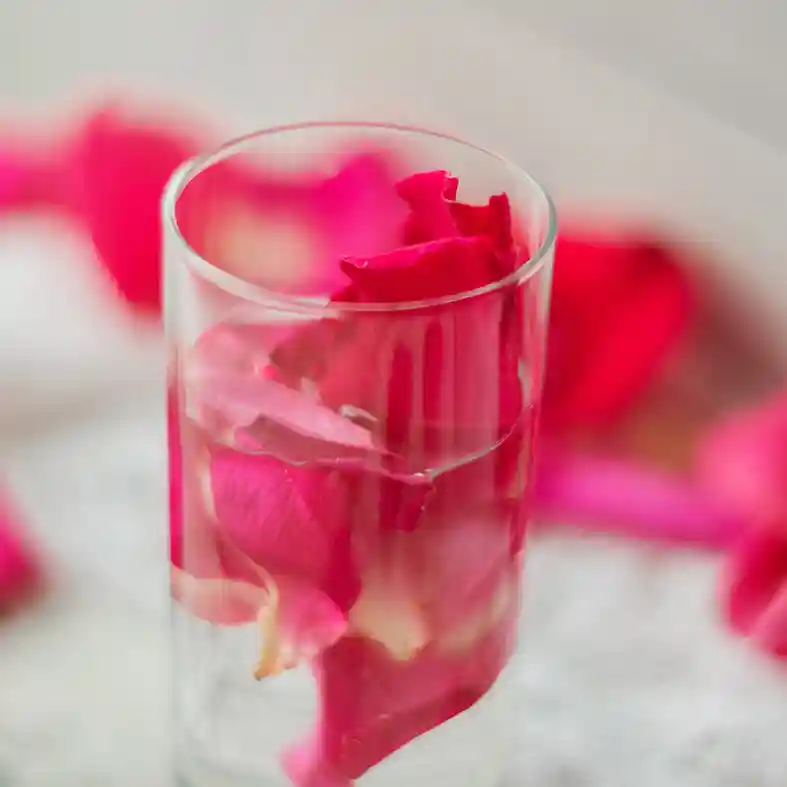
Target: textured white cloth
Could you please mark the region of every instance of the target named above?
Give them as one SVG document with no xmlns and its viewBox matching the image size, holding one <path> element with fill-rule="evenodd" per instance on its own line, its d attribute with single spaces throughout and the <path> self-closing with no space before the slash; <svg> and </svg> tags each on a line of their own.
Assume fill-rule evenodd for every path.
<svg viewBox="0 0 787 787">
<path fill-rule="evenodd" d="M 161 346 L 157 340 L 134 333 L 101 299 L 100 279 L 90 277 L 86 250 L 76 239 L 26 229 L 0 235 L 0 370 L 3 467 L 49 557 L 55 589 L 49 599 L 16 620 L 0 624 L 0 784 L 24 787 L 163 787 L 169 784 L 168 755 L 169 719 L 165 555 L 165 470 Z M 717 558 L 650 548 L 555 529 L 533 540 L 528 563 L 528 608 L 523 630 L 521 737 L 510 785 L 564 787 L 783 787 L 787 776 L 787 673 L 727 634 L 718 623 L 715 599 Z"/>
</svg>

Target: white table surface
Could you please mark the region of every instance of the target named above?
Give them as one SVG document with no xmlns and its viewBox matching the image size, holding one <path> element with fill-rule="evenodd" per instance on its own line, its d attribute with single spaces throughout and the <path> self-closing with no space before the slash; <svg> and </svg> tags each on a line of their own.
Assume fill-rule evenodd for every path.
<svg viewBox="0 0 787 787">
<path fill-rule="evenodd" d="M 151 336 L 136 334 L 100 300 L 100 283 L 88 274 L 89 254 L 79 240 L 28 226 L 0 232 L 0 382 L 3 415 L 0 442 L 4 470 L 46 550 L 55 581 L 51 597 L 18 618 L 0 624 L 0 784 L 16 787 L 163 787 L 168 784 L 168 675 L 164 551 L 165 485 L 160 346 Z M 715 595 L 717 558 L 661 550 L 555 531 L 532 542 L 529 565 L 529 591 L 521 682 L 523 718 L 513 783 L 542 787 L 783 787 L 787 778 L 787 672 L 755 654 L 718 625 Z"/>
</svg>

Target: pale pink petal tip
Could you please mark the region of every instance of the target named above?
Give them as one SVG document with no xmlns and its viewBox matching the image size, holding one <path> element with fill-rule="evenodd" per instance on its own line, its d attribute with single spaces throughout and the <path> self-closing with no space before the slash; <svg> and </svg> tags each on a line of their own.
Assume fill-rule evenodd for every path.
<svg viewBox="0 0 787 787">
<path fill-rule="evenodd" d="M 320 757 L 316 741 L 309 740 L 292 747 L 284 752 L 281 757 L 282 769 L 295 787 L 353 787 L 354 781 L 331 768 L 327 767 Z"/>
</svg>

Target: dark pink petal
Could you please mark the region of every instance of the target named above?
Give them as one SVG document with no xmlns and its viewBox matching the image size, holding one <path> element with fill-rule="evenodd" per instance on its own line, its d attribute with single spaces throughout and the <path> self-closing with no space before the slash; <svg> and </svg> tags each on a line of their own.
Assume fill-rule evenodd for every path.
<svg viewBox="0 0 787 787">
<path fill-rule="evenodd" d="M 446 458 L 469 454 L 491 447 L 509 433 L 524 410 L 519 350 L 522 341 L 511 313 L 513 306 L 508 292 L 495 292 L 424 313 L 402 313 L 349 317 L 349 322 L 358 326 L 352 334 L 347 331 L 334 368 L 330 369 L 318 389 L 331 405 L 352 402 L 385 423 L 386 441 L 391 450 L 410 456 L 418 453 Z M 386 292 L 397 298 L 396 286 L 405 287 L 400 296 L 429 297 L 446 288 L 440 284 L 452 264 L 462 264 L 462 254 L 454 256 L 459 240 L 434 243 L 446 256 L 436 255 L 432 268 L 428 256 L 412 266 L 407 266 L 406 249 L 398 259 L 381 258 L 348 272 L 364 299 L 384 299 Z M 483 247 L 478 239 L 472 239 L 472 245 L 466 248 L 470 261 L 464 269 L 470 277 L 474 269 L 478 278 L 455 282 L 457 286 L 479 287 L 493 280 L 484 264 L 494 258 L 474 255 Z M 435 290 L 427 290 L 430 275 L 434 275 Z M 395 266 L 404 259 L 402 271 Z M 390 286 L 386 283 L 389 277 L 395 280 Z"/>
<path fill-rule="evenodd" d="M 30 144 L 16 139 L 2 139 L 0 143 L 0 209 L 18 209 L 55 203 L 58 197 L 53 162 L 31 148 Z"/>
<path fill-rule="evenodd" d="M 513 429 L 523 409 L 518 320 L 510 313 L 518 304 L 510 292 L 500 292 L 433 311 L 369 314 L 344 314 L 343 318 L 310 325 L 275 351 L 272 358 L 289 384 L 300 389 L 305 382 L 316 389 L 322 403 L 339 412 L 350 409 L 368 417 L 368 425 L 389 451 L 403 454 L 416 468 L 492 447 Z M 507 263 L 496 255 L 489 237 L 448 237 L 369 258 L 345 259 L 341 266 L 352 283 L 333 298 L 339 303 L 400 302 L 450 295 L 488 285 L 508 273 Z M 502 238 L 511 230 L 507 199 L 500 197 L 481 207 L 461 206 L 468 231 L 474 223 Z M 398 187 L 414 206 L 420 199 L 437 198 L 447 208 L 445 172 L 415 176 Z"/>
<path fill-rule="evenodd" d="M 373 434 L 378 445 L 405 458 L 413 468 L 436 467 L 493 447 L 513 430 L 525 411 L 520 365 L 521 341 L 516 320 L 512 319 L 510 292 L 501 291 L 429 310 L 346 315 L 340 320 L 309 325 L 273 353 L 273 359 L 282 377 L 294 387 L 315 389 L 322 403 L 336 411 L 350 413 Z M 395 267 L 374 268 L 377 261 L 352 271 L 365 298 L 384 297 L 387 291 L 384 282 L 388 274 L 406 286 L 419 267 L 398 279 Z M 428 295 L 424 288 L 426 280 L 420 281 L 414 296 Z M 449 253 L 445 259 L 448 265 L 458 260 Z M 440 243 L 463 244 L 467 238 Z M 515 462 L 520 452 L 516 449 L 510 454 Z M 513 466 L 510 462 L 505 474 L 512 476 Z M 483 278 L 468 285 L 485 283 Z"/>
<path fill-rule="evenodd" d="M 165 184 L 175 169 L 198 149 L 193 140 L 151 124 L 131 124 L 114 109 L 95 113 L 86 126 L 71 165 L 70 181 L 76 208 L 86 222 L 95 247 L 107 271 L 114 280 L 121 294 L 131 303 L 144 309 L 158 310 L 160 306 L 160 270 L 161 238 L 160 200 Z"/>
<path fill-rule="evenodd" d="M 318 658 L 316 670 L 321 690 L 322 713 L 317 734 L 285 753 L 284 761 L 290 775 L 300 787 L 323 784 L 342 784 L 339 778 L 356 779 L 383 759 L 418 736 L 466 710 L 477 702 L 492 686 L 512 653 L 518 604 L 511 603 L 494 628 L 467 650 L 447 655 L 429 647 L 407 662 L 392 659 L 381 645 L 359 637 L 345 637 Z"/>
<path fill-rule="evenodd" d="M 509 200 L 506 194 L 501 194 L 490 197 L 488 204 L 479 206 L 456 202 L 451 203 L 450 212 L 460 233 L 465 236 L 480 236 L 488 238 L 492 243 L 494 248 L 501 254 L 501 259 L 510 259 L 513 243 L 511 210 Z M 512 271 L 501 271 L 502 276 Z"/>
<path fill-rule="evenodd" d="M 350 560 L 350 533 L 348 519 L 348 487 L 342 475 L 324 468 L 290 465 L 270 456 L 242 454 L 228 449 L 218 449 L 212 452 L 210 463 L 210 480 L 214 511 L 222 534 L 257 565 L 274 575 L 283 574 L 312 584 L 325 592 L 341 606 L 351 603 L 357 593 L 356 579 Z"/>
<path fill-rule="evenodd" d="M 0 498 L 0 606 L 4 607 L 14 603 L 26 595 L 41 583 L 43 575 L 40 563 L 26 539 L 20 533 L 21 523 L 17 514 L 13 512 L 7 499 Z"/>
<path fill-rule="evenodd" d="M 263 453 L 296 464 L 308 463 L 343 469 L 347 483 L 357 486 L 363 482 L 370 522 L 389 521 L 391 526 L 414 526 L 408 522 L 416 522 L 430 486 L 429 480 L 414 473 L 416 468 L 405 459 L 379 446 L 377 425 L 360 413 L 339 414 L 345 401 L 332 401 L 329 384 L 323 385 L 322 395 L 336 410 L 317 403 L 311 390 L 297 391 L 273 378 L 290 379 L 301 388 L 315 387 L 276 366 L 267 366 L 267 353 L 263 346 L 255 356 L 254 326 L 223 326 L 212 332 L 216 337 L 203 336 L 194 352 L 185 359 L 185 381 L 190 408 L 200 422 L 226 444 L 250 452 Z M 264 343 L 268 333 L 260 326 L 260 346 Z M 336 379 L 343 388 L 347 383 L 339 374 Z M 297 368 L 297 356 L 290 356 L 292 365 Z M 296 333 L 293 338 L 299 342 L 303 337 Z"/>
<path fill-rule="evenodd" d="M 787 532 L 780 526 L 770 530 L 758 530 L 751 533 L 731 559 L 727 569 L 725 579 L 726 611 L 731 625 L 742 634 L 749 637 L 774 654 L 787 659 L 787 604 L 784 599 L 787 594 Z"/>
<path fill-rule="evenodd" d="M 459 181 L 443 171 L 432 171 L 413 175 L 397 183 L 397 190 L 401 198 L 407 203 L 411 212 L 404 229 L 403 235 L 405 244 L 416 244 L 456 236 L 457 228 L 449 206 L 449 200 L 455 200 Z"/>
<path fill-rule="evenodd" d="M 773 399 L 733 415 L 710 432 L 701 445 L 697 461 L 698 473 L 705 486 L 734 510 L 766 521 L 781 520 L 787 517 L 787 497 L 784 492 L 787 479 L 787 399 L 781 395 Z"/>
<path fill-rule="evenodd" d="M 3 151 L 0 155 L 0 205 L 4 208 L 16 205 L 26 190 L 27 172 L 26 162 L 20 160 L 15 153 Z"/>
<path fill-rule="evenodd" d="M 336 175 L 323 183 L 317 190 L 314 208 L 317 219 L 322 223 L 327 240 L 325 266 L 334 266 L 339 259 L 348 256 L 372 256 L 387 252 L 398 244 L 408 210 L 396 194 L 394 173 L 397 163 L 391 154 L 381 151 L 355 154 L 345 161 Z"/>
<path fill-rule="evenodd" d="M 389 381 L 387 409 L 387 440 L 404 456 L 420 457 L 427 466 L 440 467 L 489 450 L 510 434 L 524 414 L 523 383 L 520 379 L 517 337 L 510 332 L 506 314 L 506 302 L 503 293 L 490 293 L 480 297 L 443 307 L 430 319 L 401 319 L 395 337 L 396 344 L 387 356 L 392 359 L 385 378 Z"/>
<path fill-rule="evenodd" d="M 448 238 L 405 247 L 371 258 L 347 258 L 342 263 L 342 269 L 352 282 L 353 301 L 395 303 L 442 297 L 473 290 L 491 283 L 497 278 L 494 255 L 490 241 L 482 237 Z"/>
<path fill-rule="evenodd" d="M 757 626 L 751 635 L 753 640 L 764 650 L 782 659 L 787 659 L 787 582 L 780 587 L 780 588 L 764 615 L 760 619 Z"/>
<path fill-rule="evenodd" d="M 385 351 L 391 319 L 385 315 L 354 316 L 347 315 L 341 320 L 326 320 L 311 324 L 274 353 L 273 359 L 282 377 L 295 387 L 315 387 L 322 403 L 341 413 L 349 408 L 360 415 L 365 414 L 369 425 L 378 431 L 384 420 L 384 400 L 388 377 L 379 378 L 380 354 Z"/>
<path fill-rule="evenodd" d="M 325 295 L 338 289 L 345 283 L 337 262 L 345 255 L 374 255 L 393 247 L 400 236 L 406 208 L 396 195 L 392 159 L 382 150 L 353 155 L 341 162 L 337 173 L 328 177 L 317 171 L 303 175 L 286 175 L 277 171 L 273 160 L 269 170 L 261 169 L 259 161 L 240 160 L 215 166 L 192 181 L 182 193 L 178 207 L 179 222 L 190 245 L 216 265 L 243 279 L 276 291 L 302 295 Z"/>
<path fill-rule="evenodd" d="M 563 234 L 557 245 L 550 316 L 549 349 L 543 412 L 545 429 L 563 430 L 578 426 L 599 426 L 618 416 L 653 378 L 684 334 L 696 309 L 693 287 L 680 261 L 668 248 L 646 241 Z"/>
<path fill-rule="evenodd" d="M 174 399 L 170 397 L 171 514 L 172 596 L 193 615 L 218 625 L 236 625 L 258 622 L 263 643 L 257 672 L 258 677 L 296 666 L 335 642 L 347 628 L 346 618 L 339 606 L 323 591 L 306 580 L 271 572 L 268 567 L 257 564 L 239 549 L 207 514 L 199 463 L 204 462 L 207 473 L 207 453 L 187 431 L 188 464 L 183 465 L 179 424 Z"/>
</svg>

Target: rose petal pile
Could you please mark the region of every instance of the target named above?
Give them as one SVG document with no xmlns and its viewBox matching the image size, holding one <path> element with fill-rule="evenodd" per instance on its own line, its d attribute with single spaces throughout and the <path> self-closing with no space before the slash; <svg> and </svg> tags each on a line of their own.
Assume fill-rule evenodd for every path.
<svg viewBox="0 0 787 787">
<path fill-rule="evenodd" d="M 369 155 L 351 161 L 313 194 L 332 188 L 357 209 L 342 209 L 331 223 L 339 236 L 323 235 L 308 269 L 315 280 L 337 283 L 323 319 L 285 324 L 227 321 L 207 330 L 180 360 L 170 399 L 173 594 L 193 613 L 217 624 L 259 623 L 262 639 L 258 678 L 310 661 L 320 689 L 321 714 L 311 736 L 282 755 L 290 780 L 301 787 L 347 785 L 396 749 L 473 705 L 492 686 L 512 653 L 517 622 L 527 459 L 534 419 L 522 360 L 528 338 L 524 310 L 526 287 L 513 281 L 468 298 L 451 298 L 507 279 L 524 260 L 514 238 L 509 201 L 502 193 L 480 206 L 457 201 L 458 180 L 441 171 L 421 173 L 399 181 L 361 175 L 384 170 Z"/>
</svg>

